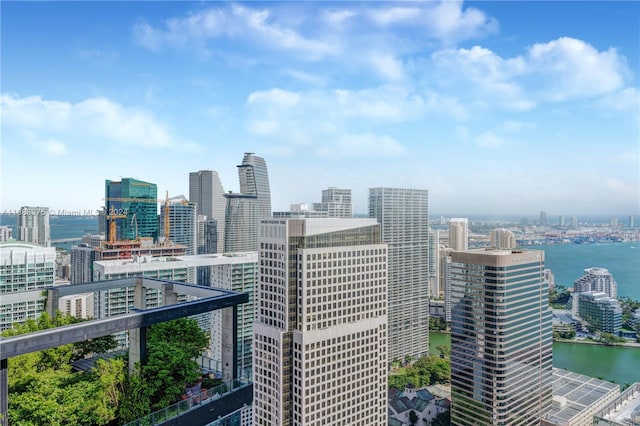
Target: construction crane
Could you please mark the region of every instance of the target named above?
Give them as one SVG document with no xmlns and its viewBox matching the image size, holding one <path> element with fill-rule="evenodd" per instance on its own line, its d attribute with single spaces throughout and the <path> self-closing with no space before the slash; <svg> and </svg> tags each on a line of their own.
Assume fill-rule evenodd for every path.
<svg viewBox="0 0 640 426">
<path fill-rule="evenodd" d="M 106 197 L 101 200 L 116 202 L 139 203 L 164 203 L 163 207 L 164 217 L 164 229 L 165 244 L 169 245 L 170 241 L 169 237 L 170 233 L 169 208 L 169 204 L 180 204 L 185 205 L 189 203 L 186 199 L 178 200 L 173 200 L 169 199 L 168 191 L 166 191 L 165 199 L 138 198 L 126 197 Z M 109 242 L 115 242 L 115 223 L 112 219 L 110 223 L 110 233 Z M 110 215 L 106 218 L 126 218 L 128 215 Z M 136 220 L 136 238 L 137 236 L 137 218 Z M 113 227 L 113 233 L 111 230 Z"/>
<path fill-rule="evenodd" d="M 122 218 L 127 218 L 127 215 L 121 214 L 114 214 L 110 215 L 106 215 L 105 217 L 109 222 L 109 235 L 108 237 L 109 243 L 114 244 L 116 240 L 116 224 L 115 219 Z"/>
</svg>

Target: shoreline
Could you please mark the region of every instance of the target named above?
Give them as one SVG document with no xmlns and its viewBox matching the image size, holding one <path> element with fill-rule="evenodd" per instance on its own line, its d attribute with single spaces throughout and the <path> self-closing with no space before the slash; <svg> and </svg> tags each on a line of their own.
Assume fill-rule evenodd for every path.
<svg viewBox="0 0 640 426">
<path fill-rule="evenodd" d="M 584 339 L 579 340 L 575 339 L 574 340 L 562 339 L 554 339 L 553 342 L 564 343 L 573 343 L 587 345 L 605 346 L 610 347 L 631 347 L 640 348 L 640 343 L 634 342 L 617 343 L 611 344 L 607 344 L 600 342 L 592 341 Z"/>
</svg>

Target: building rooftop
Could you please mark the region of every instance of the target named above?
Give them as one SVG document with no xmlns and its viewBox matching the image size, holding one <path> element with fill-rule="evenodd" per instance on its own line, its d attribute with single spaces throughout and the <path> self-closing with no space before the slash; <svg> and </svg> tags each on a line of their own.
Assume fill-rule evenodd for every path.
<svg viewBox="0 0 640 426">
<path fill-rule="evenodd" d="M 587 376 L 565 370 L 553 368 L 553 398 L 552 407 L 545 419 L 546 423 L 565 424 L 598 401 L 601 398 L 607 395 L 611 392 L 619 389 L 619 385 L 609 382 Z"/>
<path fill-rule="evenodd" d="M 611 425 L 626 425 L 633 426 L 640 425 L 640 382 L 635 382 L 606 407 L 595 414 L 593 419 L 603 419 L 610 422 Z"/>
</svg>

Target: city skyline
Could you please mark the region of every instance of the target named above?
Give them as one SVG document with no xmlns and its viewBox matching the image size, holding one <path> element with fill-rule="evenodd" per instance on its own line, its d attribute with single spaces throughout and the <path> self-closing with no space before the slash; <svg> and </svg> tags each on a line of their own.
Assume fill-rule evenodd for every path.
<svg viewBox="0 0 640 426">
<path fill-rule="evenodd" d="M 327 186 L 352 189 L 354 214 L 366 213 L 368 187 L 428 188 L 432 211 L 465 214 L 523 214 L 544 211 L 571 214 L 638 214 L 640 205 L 638 83 L 640 5 L 635 2 L 539 2 L 283 3 L 247 2 L 29 3 L 5 2 L 2 6 L 2 210 L 18 210 L 21 206 L 43 205 L 55 210 L 97 210 L 102 203 L 104 180 L 131 177 L 157 184 L 159 193 L 188 195 L 190 171 L 217 170 L 225 191 L 238 191 L 236 164 L 243 152 L 254 152 L 268 162 L 273 211 L 285 211 L 293 203 L 312 203 Z"/>
</svg>

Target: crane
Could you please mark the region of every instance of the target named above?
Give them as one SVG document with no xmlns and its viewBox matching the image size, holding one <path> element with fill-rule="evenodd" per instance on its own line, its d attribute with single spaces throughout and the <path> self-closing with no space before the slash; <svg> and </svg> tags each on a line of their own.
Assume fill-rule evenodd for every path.
<svg viewBox="0 0 640 426">
<path fill-rule="evenodd" d="M 186 199 L 174 200 L 169 199 L 168 191 L 166 191 L 165 199 L 140 198 L 128 197 L 106 197 L 101 200 L 116 202 L 139 203 L 163 203 L 164 221 L 164 227 L 165 245 L 170 243 L 169 237 L 170 233 L 169 210 L 169 205 L 178 203 L 184 205 L 189 203 Z M 110 231 L 109 242 L 115 242 L 115 223 L 112 219 L 110 223 Z M 119 215 L 116 214 L 107 216 L 107 218 L 125 218 L 129 216 L 125 215 Z M 136 238 L 137 236 L 137 218 L 136 220 Z M 134 217 L 135 219 L 135 212 Z"/>
<path fill-rule="evenodd" d="M 116 224 L 115 219 L 122 218 L 127 218 L 127 215 L 121 214 L 113 214 L 111 215 L 106 215 L 105 217 L 109 222 L 109 232 L 108 239 L 111 244 L 115 243 L 116 239 Z"/>
</svg>

